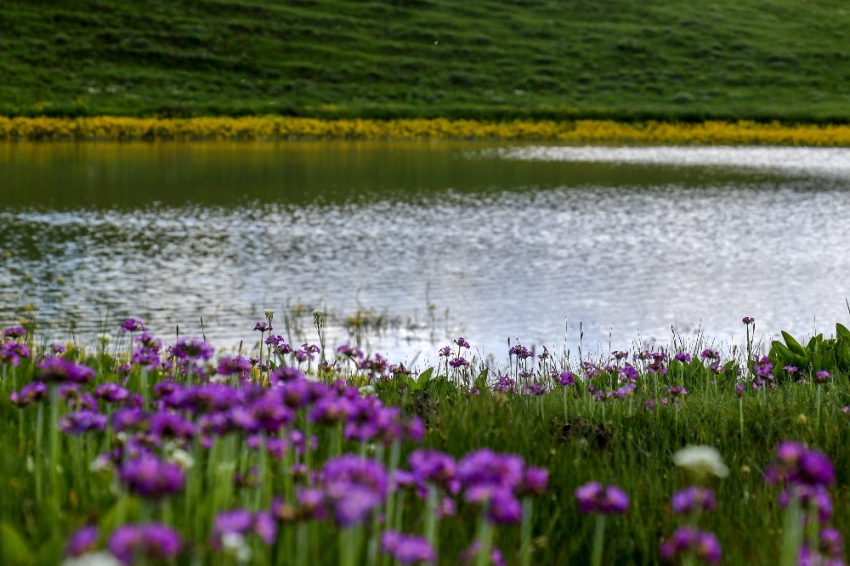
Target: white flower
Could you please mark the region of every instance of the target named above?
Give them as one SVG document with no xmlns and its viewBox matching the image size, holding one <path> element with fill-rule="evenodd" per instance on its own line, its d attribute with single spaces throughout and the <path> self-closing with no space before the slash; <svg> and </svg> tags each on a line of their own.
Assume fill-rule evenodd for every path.
<svg viewBox="0 0 850 566">
<path fill-rule="evenodd" d="M 122 566 L 122 563 L 116 559 L 113 555 L 108 552 L 102 551 L 83 555 L 76 557 L 68 557 L 62 562 L 60 566 Z"/>
<path fill-rule="evenodd" d="M 274 310 L 269 308 L 265 309 L 264 310 L 264 315 L 270 322 L 273 318 L 274 314 Z"/>
<path fill-rule="evenodd" d="M 113 465 L 112 461 L 105 455 L 101 454 L 90 463 L 89 470 L 95 473 L 113 469 Z"/>
<path fill-rule="evenodd" d="M 224 533 L 221 538 L 223 550 L 226 552 L 232 553 L 236 558 L 239 563 L 246 563 L 250 560 L 251 554 L 251 550 L 246 543 L 243 535 L 238 533 Z"/>
<path fill-rule="evenodd" d="M 720 454 L 714 447 L 702 446 L 687 446 L 674 454 L 673 459 L 675 464 L 688 470 L 698 476 L 714 475 L 718 477 L 723 478 L 728 475 L 728 468 L 726 467 Z"/>
<path fill-rule="evenodd" d="M 112 337 L 109 333 L 101 333 L 97 335 L 97 338 L 100 343 L 104 345 L 110 342 Z"/>
<path fill-rule="evenodd" d="M 374 385 L 369 384 L 361 386 L 358 390 L 358 392 L 362 395 L 367 396 L 365 395 L 370 395 L 374 393 L 375 389 Z"/>
<path fill-rule="evenodd" d="M 193 457 L 189 453 L 184 450 L 177 448 L 171 452 L 169 460 L 176 463 L 185 470 L 191 468 L 195 464 Z"/>
</svg>

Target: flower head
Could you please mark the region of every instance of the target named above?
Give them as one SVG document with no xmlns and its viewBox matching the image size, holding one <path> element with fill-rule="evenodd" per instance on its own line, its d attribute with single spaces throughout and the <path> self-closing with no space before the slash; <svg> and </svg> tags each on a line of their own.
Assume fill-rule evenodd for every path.
<svg viewBox="0 0 850 566">
<path fill-rule="evenodd" d="M 124 333 L 128 332 L 145 331 L 144 323 L 140 320 L 135 319 L 131 318 L 126 318 L 123 322 L 120 328 L 120 332 Z"/>
<path fill-rule="evenodd" d="M 143 456 L 138 458 L 126 460 L 118 471 L 119 480 L 130 490 L 142 496 L 154 499 L 160 499 L 173 494 L 182 489 L 185 482 L 185 472 L 178 464 L 162 461 L 152 456 Z"/>
<path fill-rule="evenodd" d="M 660 547 L 660 553 L 665 560 L 674 561 L 683 555 L 690 554 L 694 555 L 702 562 L 706 564 L 718 564 L 722 556 L 722 550 L 716 537 L 713 533 L 700 530 L 694 527 L 681 527 L 676 530 L 671 538 L 663 542 Z"/>
<path fill-rule="evenodd" d="M 21 327 L 10 327 L 3 330 L 3 337 L 15 339 L 25 336 L 27 332 L 25 328 Z"/>
<path fill-rule="evenodd" d="M 692 486 L 675 493 L 672 498 L 671 505 L 674 513 L 682 515 L 689 515 L 696 511 L 708 511 L 716 508 L 716 500 L 714 492 L 710 489 L 702 487 Z"/>
<path fill-rule="evenodd" d="M 592 481 L 576 489 L 575 494 L 579 507 L 580 511 L 585 514 L 610 514 L 623 513 L 628 509 L 629 503 L 629 497 L 623 490 L 614 485 L 604 486 L 598 482 Z"/>
<path fill-rule="evenodd" d="M 675 453 L 673 457 L 674 463 L 678 466 L 686 469 L 699 478 L 712 475 L 722 478 L 728 476 L 728 468 L 726 467 L 720 454 L 715 448 L 707 446 L 688 446 Z"/>
<path fill-rule="evenodd" d="M 131 524 L 118 527 L 111 536 L 108 545 L 110 552 L 124 564 L 129 566 L 135 563 L 137 558 L 144 557 L 145 563 L 149 564 L 166 563 L 178 555 L 182 547 L 182 542 L 178 533 L 169 527 L 158 523 L 148 523 L 144 524 Z"/>
<path fill-rule="evenodd" d="M 97 544 L 99 537 L 99 531 L 97 527 L 93 526 L 87 526 L 79 529 L 73 533 L 66 543 L 66 555 L 71 556 L 79 556 L 91 552 Z"/>
<path fill-rule="evenodd" d="M 398 562 L 404 566 L 420 563 L 430 564 L 433 563 L 436 557 L 434 550 L 426 539 L 419 537 L 406 535 L 394 530 L 386 530 L 381 537 L 381 551 L 388 554 L 392 555 Z"/>
<path fill-rule="evenodd" d="M 85 383 L 91 381 L 95 374 L 93 369 L 83 365 L 79 365 L 63 358 L 55 357 L 46 357 L 38 364 L 38 379 L 45 382 L 61 383 L 65 382 L 78 383 Z"/>
</svg>

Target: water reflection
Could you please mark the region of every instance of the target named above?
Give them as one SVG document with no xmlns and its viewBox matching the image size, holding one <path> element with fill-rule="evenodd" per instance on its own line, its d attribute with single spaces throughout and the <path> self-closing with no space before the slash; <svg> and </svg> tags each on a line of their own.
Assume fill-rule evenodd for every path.
<svg viewBox="0 0 850 566">
<path fill-rule="evenodd" d="M 584 345 L 623 346 L 639 336 L 668 340 L 671 326 L 687 335 L 699 327 L 723 340 L 742 333 L 741 316 L 755 316 L 761 332 L 811 333 L 815 316 L 821 326 L 848 319 L 844 306 L 850 270 L 850 193 L 846 176 L 812 177 L 763 164 L 751 171 L 717 166 L 551 161 L 492 154 L 495 146 L 445 143 L 332 143 L 276 144 L 26 144 L 1 146 L 0 245 L 9 256 L 0 263 L 0 303 L 6 325 L 24 316 L 54 323 L 57 332 L 91 336 L 103 321 L 112 326 L 123 314 L 145 318 L 157 333 L 200 334 L 201 315 L 207 337 L 222 343 L 254 338 L 249 331 L 266 306 L 283 313 L 286 303 L 321 307 L 343 316 L 364 307 L 389 314 L 397 330 L 371 340 L 370 347 L 399 360 L 423 351 L 430 360 L 448 335 L 463 334 L 484 353 L 504 358 L 507 337 L 551 347 L 577 347 L 579 321 L 583 321 Z M 330 333 L 335 341 L 347 338 L 340 319 Z"/>
</svg>

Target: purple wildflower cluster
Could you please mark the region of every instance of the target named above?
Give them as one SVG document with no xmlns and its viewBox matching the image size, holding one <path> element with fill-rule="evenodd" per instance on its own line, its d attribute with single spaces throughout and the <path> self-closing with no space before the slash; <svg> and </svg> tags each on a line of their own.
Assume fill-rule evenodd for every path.
<svg viewBox="0 0 850 566">
<path fill-rule="evenodd" d="M 603 486 L 600 482 L 592 481 L 576 489 L 575 494 L 578 504 L 580 512 L 587 514 L 598 514 L 605 515 L 625 513 L 629 505 L 629 496 L 620 488 L 613 485 Z"/>
<path fill-rule="evenodd" d="M 660 547 L 660 554 L 666 561 L 677 562 L 689 555 L 706 564 L 718 564 L 722 557 L 722 549 L 715 535 L 710 532 L 703 531 L 695 527 L 685 526 L 677 529 L 671 537 L 663 542 Z"/>
<path fill-rule="evenodd" d="M 435 561 L 436 557 L 435 551 L 427 540 L 420 537 L 405 535 L 397 531 L 391 530 L 387 530 L 382 534 L 381 541 L 381 551 L 394 557 L 401 565 L 405 566 L 422 563 L 423 564 L 431 564 Z"/>
<path fill-rule="evenodd" d="M 765 471 L 765 478 L 768 484 L 782 486 L 783 490 L 779 496 L 779 503 L 782 508 L 786 508 L 793 503 L 803 509 L 805 517 L 814 519 L 813 523 L 806 531 L 803 545 L 800 550 L 800 564 L 842 566 L 843 541 L 840 534 L 833 529 L 823 527 L 832 517 L 833 507 L 828 488 L 834 484 L 836 479 L 835 469 L 828 456 L 822 452 L 807 448 L 804 444 L 794 441 L 784 441 L 778 445 L 776 452 L 776 461 L 770 464 Z"/>
<path fill-rule="evenodd" d="M 660 546 L 660 553 L 663 559 L 670 562 L 684 561 L 688 557 L 698 560 L 706 564 L 715 564 L 719 562 L 722 556 L 721 546 L 713 533 L 701 530 L 692 524 L 685 526 L 679 527 L 670 538 L 663 541 Z M 698 486 L 691 486 L 674 493 L 671 502 L 671 508 L 676 515 L 688 516 L 690 523 L 696 523 L 701 514 L 715 509 L 717 505 L 714 492 L 710 489 Z"/>
</svg>

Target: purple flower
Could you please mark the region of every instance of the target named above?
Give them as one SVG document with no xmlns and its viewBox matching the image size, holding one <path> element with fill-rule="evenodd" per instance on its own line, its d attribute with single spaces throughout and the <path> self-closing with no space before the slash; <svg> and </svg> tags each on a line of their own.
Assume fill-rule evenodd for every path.
<svg viewBox="0 0 850 566">
<path fill-rule="evenodd" d="M 93 550 L 99 539 L 99 529 L 95 526 L 87 526 L 79 529 L 73 533 L 66 543 L 66 555 L 74 557 L 89 553 Z"/>
<path fill-rule="evenodd" d="M 448 492 L 454 494 L 458 492 L 460 485 L 457 479 L 457 464 L 454 458 L 441 452 L 430 449 L 420 449 L 413 452 L 408 459 L 415 482 L 421 486 L 432 484 L 438 485 Z"/>
<path fill-rule="evenodd" d="M 458 337 L 454 342 L 456 344 L 460 347 L 463 348 L 469 349 L 470 347 L 469 343 L 462 337 Z"/>
<path fill-rule="evenodd" d="M 119 479 L 130 491 L 152 499 L 161 499 L 177 492 L 182 489 L 185 482 L 185 471 L 177 464 L 161 461 L 152 456 L 143 456 L 138 458 L 126 460 L 118 471 Z"/>
<path fill-rule="evenodd" d="M 107 421 L 107 417 L 92 411 L 86 410 L 82 410 L 64 415 L 60 420 L 58 424 L 60 430 L 65 433 L 77 436 L 92 430 L 104 431 Z"/>
<path fill-rule="evenodd" d="M 232 357 L 226 356 L 220 360 L 217 367 L 217 371 L 220 375 L 229 376 L 236 374 L 245 374 L 251 370 L 251 364 L 247 359 L 241 356 Z"/>
<path fill-rule="evenodd" d="M 353 359 L 353 358 L 362 359 L 364 356 L 363 352 L 359 349 L 351 346 L 349 344 L 345 344 L 338 347 L 336 351 L 338 355 L 342 358 L 346 358 Z"/>
<path fill-rule="evenodd" d="M 8 327 L 3 332 L 3 336 L 7 338 L 17 339 L 23 336 L 27 333 L 26 329 L 22 327 Z"/>
<path fill-rule="evenodd" d="M 808 450 L 800 456 L 797 463 L 800 480 L 806 484 L 828 486 L 833 484 L 835 480 L 835 470 L 830 460 L 824 453 L 813 450 Z"/>
<path fill-rule="evenodd" d="M 672 509 L 674 513 L 682 515 L 689 515 L 696 511 L 704 512 L 712 510 L 716 508 L 716 500 L 714 492 L 710 489 L 701 487 L 692 486 L 679 491 L 673 495 L 671 503 Z"/>
<path fill-rule="evenodd" d="M 260 321 L 262 322 L 257 322 L 253 330 L 255 331 L 259 331 L 264 333 L 273 330 L 272 326 L 269 322 L 265 321 Z"/>
<path fill-rule="evenodd" d="M 46 357 L 38 366 L 38 379 L 45 382 L 60 383 L 68 382 L 77 383 L 87 383 L 93 378 L 95 374 L 94 370 L 86 366 L 76 364 L 63 358 L 53 357 Z"/>
<path fill-rule="evenodd" d="M 687 389 L 681 386 L 676 386 L 668 389 L 667 392 L 670 396 L 674 397 L 681 396 L 686 396 L 688 393 Z"/>
<path fill-rule="evenodd" d="M 832 501 L 825 487 L 821 486 L 795 485 L 791 485 L 779 495 L 778 502 L 783 509 L 787 507 L 792 498 L 796 498 L 805 509 L 816 511 L 819 523 L 826 523 L 831 519 L 833 511 Z"/>
<path fill-rule="evenodd" d="M 673 561 L 686 554 L 693 554 L 701 561 L 707 564 L 715 564 L 719 562 L 722 556 L 722 550 L 716 537 L 713 533 L 700 530 L 694 527 L 681 527 L 676 530 L 671 538 L 663 542 L 660 547 L 660 553 L 665 560 Z"/>
<path fill-rule="evenodd" d="M 445 357 L 447 358 L 451 356 L 452 352 L 452 350 L 450 346 L 445 346 L 439 350 L 439 356 L 441 357 Z"/>
<path fill-rule="evenodd" d="M 273 512 L 263 511 L 252 513 L 244 508 L 216 514 L 210 538 L 211 546 L 218 550 L 222 550 L 222 539 L 227 535 L 239 535 L 243 536 L 254 532 L 265 544 L 272 544 L 275 540 L 277 533 L 277 526 Z"/>
<path fill-rule="evenodd" d="M 520 503 L 509 490 L 494 490 L 490 498 L 487 509 L 487 517 L 490 522 L 496 524 L 511 524 L 519 522 L 522 517 L 522 508 Z"/>
<path fill-rule="evenodd" d="M 558 377 L 558 382 L 563 386 L 570 386 L 576 384 L 576 380 L 573 374 L 569 370 L 561 373 Z"/>
<path fill-rule="evenodd" d="M 4 342 L 0 347 L 0 360 L 9 363 L 14 366 L 18 366 L 20 362 L 20 359 L 29 359 L 31 354 L 29 348 L 24 344 L 16 342 Z"/>
<path fill-rule="evenodd" d="M 255 516 L 249 511 L 244 509 L 239 509 L 231 511 L 218 513 L 215 518 L 212 529 L 210 540 L 211 545 L 217 550 L 221 550 L 222 546 L 222 537 L 231 534 L 245 535 L 253 528 Z"/>
<path fill-rule="evenodd" d="M 532 356 L 532 352 L 520 344 L 517 344 L 509 349 L 509 356 L 517 356 L 517 359 L 524 360 Z"/>
<path fill-rule="evenodd" d="M 48 389 L 46 385 L 40 382 L 32 382 L 22 387 L 23 388 L 18 392 L 12 392 L 9 396 L 9 401 L 20 408 L 26 407 L 45 398 L 46 398 Z"/>
<path fill-rule="evenodd" d="M 140 320 L 135 319 L 131 318 L 126 318 L 119 329 L 121 333 L 141 331 L 145 331 L 144 323 Z"/>
<path fill-rule="evenodd" d="M 321 477 L 327 499 L 332 502 L 337 522 L 344 526 L 350 526 L 362 523 L 373 509 L 382 504 L 387 493 L 389 480 L 386 470 L 376 461 L 359 457 L 351 454 L 346 454 L 328 460 L 325 464 Z"/>
<path fill-rule="evenodd" d="M 435 552 L 426 539 L 420 537 L 405 535 L 397 531 L 387 530 L 381 535 L 381 551 L 391 555 L 400 563 L 405 566 L 420 563 L 432 564 L 436 558 Z"/>
<path fill-rule="evenodd" d="M 700 353 L 700 358 L 704 360 L 708 359 L 715 360 L 719 360 L 720 356 L 719 352 L 709 349 L 705 349 Z"/>
<path fill-rule="evenodd" d="M 738 398 L 741 398 L 746 389 L 746 385 L 737 385 L 735 388 L 735 392 Z"/>
<path fill-rule="evenodd" d="M 214 355 L 214 348 L 206 342 L 202 340 L 189 338 L 182 338 L 172 348 L 173 355 L 182 361 L 197 360 L 208 360 Z"/>
<path fill-rule="evenodd" d="M 742 318 L 742 323 L 746 325 L 754 324 L 755 320 L 753 317 L 747 317 L 749 316 Z"/>
<path fill-rule="evenodd" d="M 111 417 L 111 423 L 112 427 L 115 432 L 122 432 L 130 430 L 136 430 L 142 428 L 147 425 L 149 418 L 148 414 L 138 408 L 125 408 L 117 410 Z"/>
<path fill-rule="evenodd" d="M 842 556 L 844 547 L 842 535 L 835 528 L 825 528 L 821 530 L 820 537 L 821 537 L 819 547 L 821 553 L 831 558 L 839 558 Z"/>
<path fill-rule="evenodd" d="M 469 366 L 469 362 L 463 357 L 458 356 L 449 361 L 448 365 L 455 369 L 460 368 L 464 368 Z"/>
<path fill-rule="evenodd" d="M 677 353 L 674 357 L 677 361 L 684 363 L 688 363 L 690 362 L 692 358 L 690 354 L 683 352 L 679 352 L 681 353 Z"/>
<path fill-rule="evenodd" d="M 548 484 L 549 472 L 547 469 L 530 466 L 525 469 L 522 482 L 519 489 L 521 495 L 526 495 L 541 494 L 545 492 Z"/>
<path fill-rule="evenodd" d="M 130 394 L 128 390 L 114 383 L 106 383 L 99 386 L 95 390 L 94 395 L 96 398 L 103 399 L 108 402 L 115 403 L 126 401 L 129 397 Z"/>
<path fill-rule="evenodd" d="M 162 341 L 158 338 L 152 335 L 147 332 L 142 332 L 139 336 L 135 337 L 135 342 L 139 343 L 145 348 L 158 353 L 161 349 L 162 345 Z"/>
<path fill-rule="evenodd" d="M 483 502 L 491 498 L 494 493 L 503 491 L 512 492 L 519 486 L 523 479 L 524 462 L 521 456 L 506 454 L 499 454 L 487 449 L 483 449 L 468 454 L 458 463 L 458 477 L 464 489 L 464 497 L 469 502 Z"/>
<path fill-rule="evenodd" d="M 831 375 L 826 371 L 819 371 L 814 374 L 814 380 L 816 384 L 823 384 L 827 382 L 831 379 Z"/>
<path fill-rule="evenodd" d="M 195 434 L 196 430 L 192 422 L 178 414 L 163 412 L 157 412 L 152 415 L 150 419 L 150 427 L 151 433 L 159 437 L 169 439 L 175 438 L 186 439 L 191 439 Z"/>
<path fill-rule="evenodd" d="M 598 482 L 592 481 L 576 489 L 575 494 L 581 512 L 585 514 L 608 514 L 623 513 L 628 509 L 629 501 L 629 497 L 623 490 L 618 487 L 613 485 L 603 486 Z"/>
<path fill-rule="evenodd" d="M 831 485 L 835 480 L 835 471 L 829 458 L 821 452 L 807 449 L 802 443 L 794 441 L 784 441 L 777 447 L 777 454 L 778 462 L 770 465 L 765 472 L 766 481 L 771 484 L 786 482 L 815 486 L 819 485 L 824 486 Z"/>
<path fill-rule="evenodd" d="M 475 563 L 476 558 L 481 549 L 481 543 L 478 541 L 474 541 L 467 549 L 462 552 L 459 558 L 460 564 L 463 566 L 470 566 Z M 506 563 L 500 550 L 494 547 L 491 553 L 491 559 L 493 566 L 506 566 Z"/>
<path fill-rule="evenodd" d="M 143 558 L 147 564 L 164 563 L 173 559 L 178 555 L 182 547 L 182 542 L 178 533 L 169 527 L 158 523 L 148 523 L 144 524 L 133 524 L 120 526 L 112 533 L 108 545 L 110 552 L 123 563 L 129 566 L 135 563 L 137 558 Z"/>
</svg>

